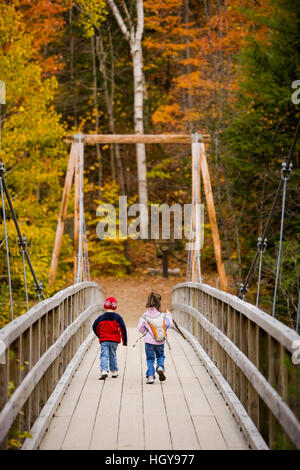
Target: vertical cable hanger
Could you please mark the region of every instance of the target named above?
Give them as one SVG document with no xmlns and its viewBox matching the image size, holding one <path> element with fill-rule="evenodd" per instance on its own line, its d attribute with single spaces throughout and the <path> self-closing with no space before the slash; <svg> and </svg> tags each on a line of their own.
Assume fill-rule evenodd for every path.
<svg viewBox="0 0 300 470">
<path fill-rule="evenodd" d="M 22 256 L 23 268 L 24 278 L 24 282 L 26 299 L 27 311 L 29 310 L 28 288 L 27 285 L 26 265 L 25 260 L 25 248 L 27 247 L 27 243 L 25 235 L 21 241 L 18 237 L 18 241 L 19 251 Z"/>
<path fill-rule="evenodd" d="M 1 191 L 2 209 L 3 213 L 4 229 L 5 238 L 6 250 L 7 264 L 8 272 L 9 292 L 10 298 L 11 316 L 11 320 L 13 320 L 14 316 L 13 306 L 12 289 L 11 277 L 10 264 L 9 248 L 8 243 L 7 225 L 6 220 L 6 215 L 5 204 L 3 186 L 2 177 L 0 173 L 0 185 Z"/>
<path fill-rule="evenodd" d="M 281 177 L 283 181 L 283 189 L 282 206 L 281 221 L 280 232 L 279 249 L 278 254 L 276 274 L 274 294 L 273 301 L 272 316 L 274 317 L 275 315 L 276 301 L 278 286 L 280 267 L 280 265 L 282 246 L 283 231 L 284 221 L 285 210 L 286 190 L 287 182 L 290 177 L 293 165 L 290 162 L 288 166 L 286 162 L 282 162 Z"/>
<path fill-rule="evenodd" d="M 42 282 L 38 282 L 36 275 L 31 262 L 30 257 L 27 250 L 27 244 L 23 243 L 24 239 L 21 233 L 19 225 L 16 214 L 13 207 L 8 188 L 5 179 L 5 175 L 4 177 L 5 171 L 4 164 L 0 161 L 0 176 L 2 183 L 3 189 L 6 196 L 15 227 L 18 235 L 18 239 L 22 244 L 22 250 L 24 251 L 24 255 L 30 269 L 35 285 L 35 289 L 38 299 L 42 298 L 45 299 L 43 291 Z"/>
<path fill-rule="evenodd" d="M 260 285 L 261 280 L 262 262 L 263 254 L 265 253 L 267 246 L 267 241 L 266 237 L 263 241 L 261 237 L 259 237 L 257 242 L 257 246 L 259 250 L 260 258 L 259 262 L 258 281 L 257 292 L 256 303 L 256 307 L 260 306 L 259 305 Z"/>
<path fill-rule="evenodd" d="M 14 316 L 13 306 L 12 287 L 11 279 L 10 262 L 9 250 L 8 241 L 7 224 L 6 219 L 6 212 L 4 194 L 3 182 L 2 178 L 2 174 L 0 172 L 0 181 L 1 195 L 2 207 L 4 227 L 4 232 L 6 248 L 6 253 L 8 273 L 9 291 L 10 300 L 11 316 L 11 320 L 13 320 Z M 2 148 L 2 105 L 6 103 L 5 83 L 2 81 L 0 81 L 0 165 L 3 165 L 2 158 L 2 152 L 1 154 Z"/>
<path fill-rule="evenodd" d="M 254 273 L 254 271 L 256 264 L 260 251 L 259 247 L 258 247 L 247 275 L 244 282 L 240 284 L 239 290 L 236 295 L 244 300 Z M 284 179 L 281 177 L 272 205 L 265 227 L 262 234 L 260 238 L 265 241 L 267 233 L 268 232 L 277 201 L 280 195 L 282 186 L 284 183 Z M 300 130 L 300 120 L 299 118 L 296 128 L 292 143 L 289 150 L 288 156 L 285 162 L 286 168 L 289 169 L 291 160 L 295 147 L 298 137 Z"/>
</svg>

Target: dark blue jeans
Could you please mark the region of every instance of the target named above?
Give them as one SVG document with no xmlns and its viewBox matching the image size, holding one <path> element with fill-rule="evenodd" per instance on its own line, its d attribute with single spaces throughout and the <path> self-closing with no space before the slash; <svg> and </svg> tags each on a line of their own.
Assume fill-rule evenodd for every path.
<svg viewBox="0 0 300 470">
<path fill-rule="evenodd" d="M 165 357 L 164 354 L 164 344 L 160 345 L 154 345 L 149 343 L 145 343 L 146 360 L 147 364 L 146 379 L 150 376 L 156 377 L 155 376 L 155 371 L 154 367 L 155 357 L 157 361 L 157 365 L 156 370 L 160 365 L 165 371 L 164 364 Z"/>
</svg>

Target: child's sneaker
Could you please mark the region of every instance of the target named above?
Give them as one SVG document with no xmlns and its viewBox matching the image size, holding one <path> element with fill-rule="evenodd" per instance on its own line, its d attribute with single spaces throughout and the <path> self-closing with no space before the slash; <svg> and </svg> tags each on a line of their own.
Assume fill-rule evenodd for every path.
<svg viewBox="0 0 300 470">
<path fill-rule="evenodd" d="M 101 375 L 99 379 L 100 380 L 105 380 L 108 376 L 108 372 L 106 371 L 101 371 Z"/>
<path fill-rule="evenodd" d="M 165 381 L 166 379 L 166 377 L 163 369 L 160 365 L 157 369 L 157 372 L 159 376 L 159 380 L 161 381 Z"/>
<path fill-rule="evenodd" d="M 154 382 L 154 377 L 153 376 L 149 376 L 147 379 L 146 383 L 149 384 L 153 384 Z"/>
<path fill-rule="evenodd" d="M 118 371 L 113 371 L 111 375 L 112 378 L 114 378 L 118 377 Z"/>
</svg>

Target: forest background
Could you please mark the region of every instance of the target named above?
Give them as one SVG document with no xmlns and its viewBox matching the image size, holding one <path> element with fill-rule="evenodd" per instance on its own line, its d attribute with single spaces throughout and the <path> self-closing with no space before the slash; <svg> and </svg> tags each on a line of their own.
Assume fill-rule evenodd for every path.
<svg viewBox="0 0 300 470">
<path fill-rule="evenodd" d="M 288 153 L 299 117 L 299 104 L 292 99 L 293 83 L 300 78 L 300 2 L 288 0 L 103 0 L 0 0 L 0 79 L 6 83 L 6 105 L 1 108 L 1 155 L 6 171 L 5 176 L 22 231 L 26 237 L 32 263 L 47 297 L 73 282 L 74 242 L 74 189 L 71 194 L 57 277 L 54 288 L 48 286 L 48 277 L 69 151 L 65 136 L 79 131 L 85 133 L 134 133 L 141 124 L 145 133 L 188 133 L 200 131 L 210 134 L 210 143 L 206 147 L 226 270 L 229 276 L 231 292 L 235 293 L 248 271 L 257 248 L 257 240 L 265 224 L 280 180 L 281 164 Z M 101 201 L 117 205 L 119 195 L 127 195 L 129 203 L 137 202 L 141 184 L 150 204 L 191 203 L 191 149 L 184 145 L 150 145 L 146 147 L 146 177 L 142 180 L 134 145 L 96 145 L 85 148 L 84 190 L 89 252 L 92 278 L 134 276 L 138 279 L 146 275 L 147 268 L 161 266 L 161 252 L 154 240 L 100 241 L 96 235 L 96 210 Z M 293 155 L 293 170 L 287 186 L 284 232 L 276 316 L 294 329 L 300 289 L 299 145 Z M 278 201 L 268 235 L 268 245 L 263 264 L 260 307 L 269 312 L 272 308 L 282 204 Z M 26 312 L 23 270 L 13 221 L 8 211 L 7 220 L 15 315 Z M 8 278 L 3 221 L 3 209 L 1 204 L 0 253 L 0 328 L 10 321 Z M 208 216 L 205 212 L 205 243 L 201 255 L 204 282 L 215 281 L 216 266 Z M 184 276 L 187 254 L 180 240 L 170 246 L 170 267 L 179 266 Z M 143 98 L 143 116 L 137 119 L 134 96 L 139 91 Z M 27 272 L 30 306 L 36 303 L 34 285 Z M 137 55 L 142 63 L 142 80 L 137 80 L 133 72 Z M 246 298 L 255 304 L 257 271 Z M 123 30 L 117 20 L 116 8 L 123 19 Z"/>
</svg>

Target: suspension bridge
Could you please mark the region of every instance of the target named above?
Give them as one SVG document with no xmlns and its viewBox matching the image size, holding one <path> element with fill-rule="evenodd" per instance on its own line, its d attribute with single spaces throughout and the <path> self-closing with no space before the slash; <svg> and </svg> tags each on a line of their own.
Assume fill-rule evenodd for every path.
<svg viewBox="0 0 300 470">
<path fill-rule="evenodd" d="M 0 169 L 0 180 L 8 269 L 10 265 L 6 223 L 5 196 L 17 230 L 19 246 L 23 262 L 25 285 L 27 284 L 25 264 L 27 260 L 36 289 L 38 303 L 21 316 L 14 318 L 11 280 L 9 276 L 12 321 L 0 331 L 0 442 L 3 449 L 9 448 L 10 439 L 18 440 L 21 450 L 44 449 L 203 449 L 300 449 L 299 351 L 300 338 L 297 332 L 275 319 L 280 253 L 278 259 L 273 314 L 269 315 L 259 308 L 259 291 L 255 307 L 245 299 L 258 257 L 260 280 L 262 259 L 272 213 L 283 188 L 282 213 L 280 235 L 282 241 L 286 184 L 291 170 L 291 158 L 299 131 L 299 122 L 294 140 L 282 169 L 282 176 L 266 226 L 260 238 L 256 255 L 245 281 L 236 296 L 228 293 L 226 276 L 221 257 L 221 248 L 204 146 L 205 135 L 169 136 L 85 136 L 81 134 L 70 136 L 71 150 L 59 216 L 49 281 L 54 285 L 71 186 L 75 180 L 75 226 L 78 233 L 78 251 L 74 265 L 75 283 L 46 300 L 27 251 L 26 239 L 21 232 L 6 182 L 3 163 Z M 187 279 L 173 288 L 170 308 L 176 325 L 169 333 L 170 350 L 166 347 L 167 380 L 150 386 L 145 384 L 145 361 L 142 343 L 133 348 L 138 336 L 136 328 L 130 327 L 128 348 L 119 348 L 120 374 L 118 378 L 99 381 L 99 344 L 91 328 L 93 321 L 103 310 L 104 296 L 110 294 L 90 279 L 83 192 L 84 145 L 97 143 L 127 143 L 174 142 L 191 144 L 193 161 L 192 219 L 191 223 L 192 245 L 187 262 Z M 200 172 L 202 174 L 221 289 L 207 285 L 202 281 L 200 251 L 201 240 L 199 200 Z M 119 311 L 125 321 L 127 312 Z"/>
</svg>

